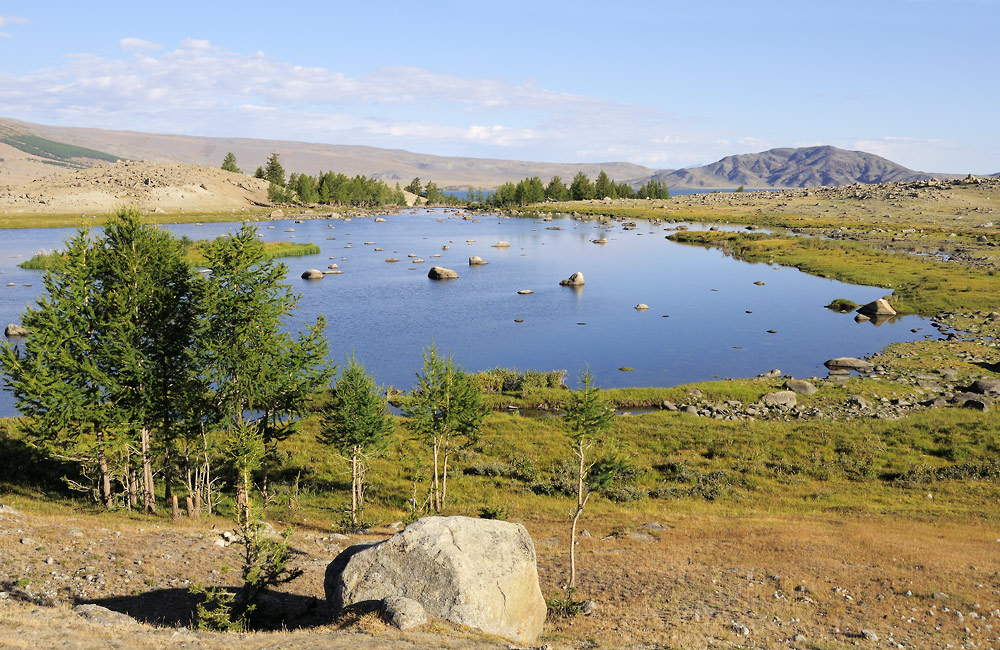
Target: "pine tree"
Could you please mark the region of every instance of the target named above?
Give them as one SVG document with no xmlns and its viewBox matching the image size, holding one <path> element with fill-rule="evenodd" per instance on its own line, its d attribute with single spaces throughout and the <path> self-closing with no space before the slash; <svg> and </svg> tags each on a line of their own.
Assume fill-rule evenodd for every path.
<svg viewBox="0 0 1000 650">
<path fill-rule="evenodd" d="M 286 183 L 285 176 L 285 171 L 278 159 L 278 154 L 272 153 L 267 162 L 264 171 L 264 179 L 280 187 L 284 187 Z"/>
<path fill-rule="evenodd" d="M 599 174 L 595 182 L 594 193 L 595 198 L 599 199 L 610 198 L 617 198 L 614 184 L 603 169 Z"/>
<path fill-rule="evenodd" d="M 545 189 L 545 198 L 555 201 L 566 201 L 569 197 L 569 191 L 559 176 L 553 176 Z"/>
<path fill-rule="evenodd" d="M 570 572 L 569 589 L 575 589 L 576 566 L 575 556 L 576 534 L 578 521 L 590 497 L 593 484 L 589 475 L 594 463 L 588 459 L 588 454 L 611 424 L 613 411 L 602 402 L 599 396 L 599 388 L 594 385 L 588 368 L 581 377 L 582 388 L 577 391 L 571 391 L 565 403 L 565 413 L 563 420 L 567 427 L 573 453 L 578 461 L 577 486 L 577 500 L 575 509 L 571 512 L 570 561 Z"/>
<path fill-rule="evenodd" d="M 481 402 L 481 394 L 471 378 L 454 364 L 453 358 L 441 356 L 433 344 L 423 352 L 423 372 L 417 374 L 417 385 L 412 392 L 404 414 L 410 419 L 405 424 L 411 431 L 430 445 L 433 459 L 432 502 L 435 511 L 441 512 L 447 500 L 447 479 L 449 458 L 454 446 L 461 441 L 472 442 L 478 437 L 479 428 L 486 414 Z"/>
<path fill-rule="evenodd" d="M 570 190 L 571 199 L 575 201 L 590 199 L 594 197 L 594 187 L 587 176 L 582 172 L 578 172 L 571 183 Z"/>
<path fill-rule="evenodd" d="M 352 479 L 351 496 L 351 521 L 354 526 L 359 525 L 359 516 L 363 520 L 365 477 L 367 473 L 366 458 L 373 453 L 384 449 L 393 430 L 393 420 L 387 409 L 387 402 L 381 389 L 352 355 L 348 361 L 348 365 L 333 387 L 324 409 L 319 439 L 350 459 Z"/>
<path fill-rule="evenodd" d="M 242 173 L 242 172 L 237 165 L 236 157 L 232 152 L 228 152 L 225 157 L 223 162 L 220 169 L 236 173 Z"/>
</svg>

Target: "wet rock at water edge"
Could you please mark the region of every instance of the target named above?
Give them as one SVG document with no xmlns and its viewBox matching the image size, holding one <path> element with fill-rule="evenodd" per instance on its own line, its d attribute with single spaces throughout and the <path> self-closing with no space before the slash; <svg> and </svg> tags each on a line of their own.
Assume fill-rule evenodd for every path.
<svg viewBox="0 0 1000 650">
<path fill-rule="evenodd" d="M 468 261 L 469 266 L 484 265 L 489 264 L 484 259 L 478 256 L 471 256 Z"/>
<path fill-rule="evenodd" d="M 301 275 L 301 279 L 309 279 L 311 280 L 316 279 L 320 279 L 324 276 L 323 272 L 317 269 L 311 269 L 304 271 Z"/>
</svg>

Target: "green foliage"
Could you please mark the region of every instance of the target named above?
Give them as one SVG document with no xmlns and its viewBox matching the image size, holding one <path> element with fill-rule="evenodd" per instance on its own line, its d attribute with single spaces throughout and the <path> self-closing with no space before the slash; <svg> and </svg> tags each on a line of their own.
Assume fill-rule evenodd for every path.
<svg viewBox="0 0 1000 650">
<path fill-rule="evenodd" d="M 446 498 L 448 460 L 455 444 L 464 440 L 466 444 L 474 442 L 478 436 L 481 424 L 487 413 L 481 402 L 481 395 L 471 377 L 454 364 L 453 357 L 442 357 L 432 344 L 423 354 L 423 372 L 417 374 L 417 384 L 406 404 L 404 414 L 409 418 L 405 424 L 410 431 L 430 445 L 433 456 L 433 476 L 432 497 L 435 509 L 439 511 L 444 505 Z M 439 459 L 443 455 L 443 484 L 439 487 L 438 473 Z"/>
<path fill-rule="evenodd" d="M 223 170 L 236 173 L 242 173 L 242 172 L 237 165 L 236 157 L 232 152 L 228 152 L 224 158 L 221 168 Z"/>
<path fill-rule="evenodd" d="M 118 156 L 86 148 L 49 140 L 35 135 L 11 133 L 0 134 L 0 141 L 26 153 L 53 161 L 68 162 L 78 158 L 84 158 L 109 162 L 115 162 L 119 160 Z"/>
<path fill-rule="evenodd" d="M 188 589 L 189 593 L 196 596 L 201 596 L 202 600 L 197 604 L 195 614 L 195 628 L 202 630 L 225 632 L 241 632 L 248 629 L 248 617 L 252 614 L 254 606 L 247 607 L 239 616 L 233 611 L 237 594 L 223 587 L 210 587 L 200 584 L 195 584 Z"/>
<path fill-rule="evenodd" d="M 404 189 L 409 192 L 416 195 L 420 196 L 423 192 L 423 188 L 422 183 L 419 177 L 415 177 Z"/>
<path fill-rule="evenodd" d="M 579 615 L 582 611 L 583 607 L 583 601 L 576 601 L 571 596 L 566 598 L 554 597 L 545 599 L 548 614 L 554 617 L 567 618 Z"/>
<path fill-rule="evenodd" d="M 599 173 L 594 185 L 594 197 L 598 199 L 610 198 L 613 199 L 617 198 L 617 193 L 614 184 L 604 170 Z"/>
<path fill-rule="evenodd" d="M 273 203 L 292 203 L 296 202 L 297 196 L 294 189 L 270 182 L 268 188 L 268 200 Z"/>
<path fill-rule="evenodd" d="M 498 367 L 476 373 L 471 376 L 480 391 L 484 393 L 522 393 L 536 389 L 549 388 L 560 388 L 565 384 L 566 370 L 555 370 L 546 372 L 534 370 L 520 372 L 515 369 Z"/>
<path fill-rule="evenodd" d="M 600 389 L 593 384 L 593 378 L 588 368 L 581 376 L 580 380 L 582 385 L 580 389 L 570 392 L 564 405 L 565 414 L 563 420 L 568 430 L 569 436 L 575 448 L 582 448 L 591 446 L 599 441 L 604 432 L 609 429 L 614 415 L 612 410 L 606 406 L 600 396 Z"/>
<path fill-rule="evenodd" d="M 278 158 L 278 154 L 272 153 L 268 159 L 264 171 L 264 179 L 268 180 L 271 184 L 276 185 L 280 187 L 284 187 L 286 183 L 285 175 L 285 171 Z"/>
<path fill-rule="evenodd" d="M 595 189 L 589 178 L 582 172 L 578 172 L 574 177 L 569 188 L 570 198 L 575 201 L 585 200 L 594 198 L 595 194 Z"/>
<path fill-rule="evenodd" d="M 264 168 L 262 166 L 258 166 L 255 171 L 253 175 L 256 179 L 266 180 L 266 176 Z"/>
<path fill-rule="evenodd" d="M 244 548 L 244 563 L 242 573 L 244 585 L 239 594 L 236 601 L 242 610 L 241 615 L 245 615 L 247 609 L 256 605 L 260 594 L 269 588 L 281 585 L 296 579 L 303 574 L 303 569 L 289 567 L 292 551 L 287 544 L 292 530 L 287 528 L 280 536 L 268 531 L 268 525 L 253 517 L 241 525 Z"/>
<path fill-rule="evenodd" d="M 740 193 L 744 192 L 745 190 L 743 185 L 740 185 L 735 191 L 735 192 Z"/>
<path fill-rule="evenodd" d="M 362 365 L 351 355 L 348 364 L 331 390 L 329 399 L 324 406 L 319 440 L 344 454 L 351 454 L 357 447 L 365 454 L 384 449 L 393 430 L 393 420 L 388 411 L 383 389 L 378 386 Z"/>
<path fill-rule="evenodd" d="M 509 517 L 509 509 L 502 505 L 493 504 L 481 507 L 478 512 L 479 518 L 486 519 L 506 521 Z"/>
<path fill-rule="evenodd" d="M 637 194 L 638 198 L 645 199 L 669 199 L 670 195 L 669 191 L 665 183 L 656 179 L 650 179 L 638 190 Z"/>
<path fill-rule="evenodd" d="M 834 311 L 847 312 L 852 311 L 858 307 L 857 303 L 845 298 L 836 298 L 829 303 L 825 307 Z"/>
<path fill-rule="evenodd" d="M 569 191 L 559 176 L 553 176 L 549 183 L 545 189 L 545 198 L 554 201 L 564 201 L 569 199 Z"/>
<path fill-rule="evenodd" d="M 18 268 L 33 270 L 47 270 L 56 268 L 61 263 L 66 260 L 64 254 L 58 251 L 52 251 L 50 252 L 41 252 L 37 253 L 27 260 L 18 264 Z"/>
</svg>

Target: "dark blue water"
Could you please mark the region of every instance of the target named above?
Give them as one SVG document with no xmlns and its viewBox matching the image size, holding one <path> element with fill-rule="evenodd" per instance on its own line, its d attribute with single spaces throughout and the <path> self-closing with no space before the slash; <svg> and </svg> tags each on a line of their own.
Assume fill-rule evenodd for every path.
<svg viewBox="0 0 1000 650">
<path fill-rule="evenodd" d="M 323 254 L 282 260 L 289 266 L 288 282 L 303 296 L 291 325 L 294 329 L 324 313 L 334 360 L 341 364 L 352 349 L 382 384 L 410 387 L 424 347 L 434 342 L 468 371 L 500 366 L 545 370 L 567 369 L 572 379 L 588 365 L 601 386 L 665 386 L 720 377 L 750 377 L 775 367 L 796 377 L 826 375 L 822 362 L 835 356 L 863 356 L 895 341 L 912 340 L 934 331 L 926 320 L 911 315 L 877 327 L 823 308 L 832 298 L 845 297 L 861 304 L 885 295 L 886 289 L 856 286 L 810 276 L 793 269 L 739 262 L 715 250 L 670 243 L 663 228 L 644 224 L 632 231 L 564 218 L 549 222 L 484 216 L 469 222 L 441 209 L 387 216 L 384 224 L 371 219 L 261 222 L 262 239 L 312 242 L 322 246 Z M 16 264 L 40 250 L 58 249 L 70 229 L 4 230 L 0 250 L 0 325 L 19 321 L 20 313 L 40 293 L 42 272 L 17 269 Z M 239 224 L 169 225 L 173 233 L 203 240 L 238 228 Z M 431 281 L 426 274 L 433 264 L 455 269 L 461 276 L 453 281 Z M 325 269 L 333 262 L 344 272 L 311 281 L 299 279 L 303 269 Z M 582 289 L 563 288 L 558 282 L 579 270 L 587 281 Z M 0 414 L 12 413 L 10 396 L 4 392 Z M 490 264 L 469 267 L 468 258 L 477 254 Z M 591 244 L 590 239 L 608 237 L 607 245 Z M 511 242 L 509 248 L 490 247 L 500 240 Z M 647 312 L 633 309 L 638 302 L 649 305 Z M 409 252 L 426 261 L 411 264 Z M 530 295 L 517 295 L 522 288 L 535 291 Z"/>
</svg>

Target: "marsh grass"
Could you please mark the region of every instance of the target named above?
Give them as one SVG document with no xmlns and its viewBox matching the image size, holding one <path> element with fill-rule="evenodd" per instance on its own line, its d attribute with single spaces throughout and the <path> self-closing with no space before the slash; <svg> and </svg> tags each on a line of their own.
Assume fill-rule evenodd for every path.
<svg viewBox="0 0 1000 650">
<path fill-rule="evenodd" d="M 909 255 L 876 250 L 858 242 L 843 242 L 759 233 L 689 232 L 671 234 L 672 241 L 720 248 L 737 259 L 753 262 L 773 262 L 797 268 L 807 273 L 855 284 L 877 286 L 892 290 L 890 301 L 897 311 L 926 315 L 955 310 L 990 310 L 995 308 L 1000 290 L 1000 273 Z"/>
<path fill-rule="evenodd" d="M 312 255 L 320 253 L 320 247 L 312 243 L 297 243 L 281 241 L 274 242 L 263 242 L 265 258 L 271 259 Z M 63 254 L 58 251 L 38 253 L 19 265 L 19 268 L 37 270 L 48 270 L 56 268 L 64 259 Z M 203 240 L 194 242 L 186 241 L 182 242 L 186 245 L 185 259 L 189 263 L 196 266 L 204 265 L 207 261 L 204 255 L 204 248 L 209 242 Z"/>
</svg>

